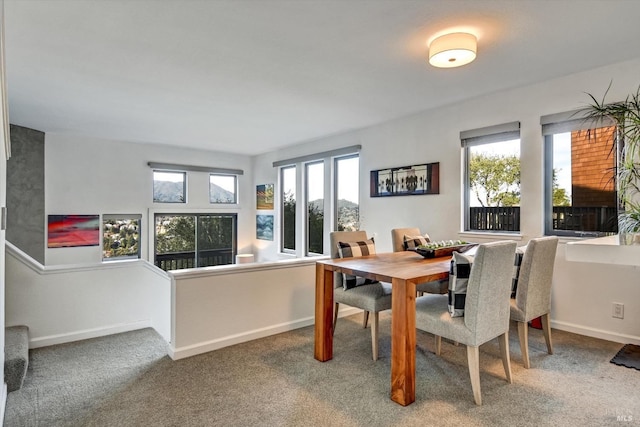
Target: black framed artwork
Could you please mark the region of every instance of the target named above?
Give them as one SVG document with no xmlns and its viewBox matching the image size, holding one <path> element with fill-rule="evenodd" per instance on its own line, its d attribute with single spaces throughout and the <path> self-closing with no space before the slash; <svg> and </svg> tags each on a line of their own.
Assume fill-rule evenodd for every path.
<svg viewBox="0 0 640 427">
<path fill-rule="evenodd" d="M 371 171 L 370 190 L 371 197 L 379 197 L 413 195 L 439 194 L 439 162 L 424 164 L 390 168 Z"/>
</svg>

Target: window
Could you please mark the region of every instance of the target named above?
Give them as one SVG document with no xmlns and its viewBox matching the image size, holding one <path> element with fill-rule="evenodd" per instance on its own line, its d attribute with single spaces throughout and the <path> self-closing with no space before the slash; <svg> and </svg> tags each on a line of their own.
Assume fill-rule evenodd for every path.
<svg viewBox="0 0 640 427">
<path fill-rule="evenodd" d="M 153 202 L 160 203 L 187 203 L 186 196 L 186 177 L 187 171 L 195 173 L 209 173 L 209 199 L 212 204 L 237 204 L 237 177 L 245 172 L 240 169 L 234 169 L 203 166 L 187 165 L 153 162 L 148 162 L 148 166 L 153 168 Z"/>
<path fill-rule="evenodd" d="M 215 204 L 237 204 L 237 177 L 234 175 L 230 175 L 210 174 L 209 181 L 209 195 L 210 203 Z"/>
<path fill-rule="evenodd" d="M 324 244 L 329 241 L 329 231 L 334 230 L 358 230 L 360 225 L 359 212 L 359 153 L 361 146 L 355 145 L 320 153 L 274 162 L 272 166 L 280 168 L 280 214 L 282 246 L 282 252 L 295 253 L 300 256 L 323 254 L 329 248 Z M 300 185 L 303 191 L 302 203 L 296 204 L 296 185 Z M 304 218 L 301 224 L 296 222 L 296 218 Z"/>
<path fill-rule="evenodd" d="M 307 190 L 306 192 L 307 206 L 306 216 L 307 220 L 307 255 L 316 254 L 323 254 L 324 216 L 324 182 L 325 178 L 324 171 L 324 161 L 306 164 L 306 180 Z"/>
<path fill-rule="evenodd" d="M 216 214 L 155 214 L 155 265 L 166 271 L 171 270 L 228 264 L 232 264 L 237 250 L 237 214 Z"/>
<path fill-rule="evenodd" d="M 499 232 L 518 232 L 520 227 L 520 141 L 519 122 L 510 123 L 462 132 L 461 138 L 465 162 L 464 191 L 464 231 Z"/>
<path fill-rule="evenodd" d="M 566 236 L 591 237 L 613 234 L 617 233 L 617 212 L 619 203 L 615 184 L 616 152 L 611 150 L 615 135 L 615 127 L 601 123 L 597 125 L 576 117 L 577 112 L 568 112 L 541 117 L 541 121 L 545 144 L 545 234 Z"/>
<path fill-rule="evenodd" d="M 281 169 L 281 225 L 281 248 L 282 252 L 290 252 L 295 251 L 296 247 L 296 166 L 289 166 Z"/>
<path fill-rule="evenodd" d="M 141 215 L 117 215 L 105 214 L 102 221 L 103 231 L 103 261 L 133 258 L 140 258 L 140 243 Z"/>
<path fill-rule="evenodd" d="M 335 167 L 336 199 L 334 203 L 336 210 L 335 216 L 336 230 L 341 231 L 355 231 L 359 230 L 360 219 L 359 218 L 359 155 L 335 158 Z"/>
<path fill-rule="evenodd" d="M 153 171 L 153 202 L 160 203 L 186 203 L 186 172 Z"/>
</svg>

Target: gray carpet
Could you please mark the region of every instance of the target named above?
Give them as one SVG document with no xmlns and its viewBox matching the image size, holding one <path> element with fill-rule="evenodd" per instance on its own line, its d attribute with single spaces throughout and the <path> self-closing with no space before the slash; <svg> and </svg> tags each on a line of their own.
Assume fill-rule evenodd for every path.
<svg viewBox="0 0 640 427">
<path fill-rule="evenodd" d="M 309 327 L 177 361 L 166 357 L 164 343 L 153 330 L 148 329 L 79 342 L 32 350 L 28 373 L 22 389 L 8 394 L 4 426 L 366 426 L 607 426 L 636 425 L 640 424 L 640 372 L 608 363 L 619 349 L 620 344 L 553 330 L 556 354 L 548 356 L 541 331 L 530 329 L 530 356 L 532 369 L 522 368 L 516 330 L 512 329 L 510 340 L 514 383 L 505 382 L 497 341 L 481 346 L 481 379 L 483 406 L 474 405 L 468 374 L 464 347 L 443 342 L 442 357 L 433 355 L 433 336 L 418 332 L 416 403 L 403 408 L 389 400 L 390 363 L 389 314 L 381 314 L 380 359 L 375 363 L 370 356 L 370 332 L 362 329 L 360 315 L 339 320 L 335 339 L 333 360 L 322 364 L 313 358 L 313 328 Z"/>
</svg>

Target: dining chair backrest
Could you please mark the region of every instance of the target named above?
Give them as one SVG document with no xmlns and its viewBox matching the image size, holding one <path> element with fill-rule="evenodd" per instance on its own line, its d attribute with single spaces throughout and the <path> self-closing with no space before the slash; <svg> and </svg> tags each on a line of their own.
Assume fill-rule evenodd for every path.
<svg viewBox="0 0 640 427">
<path fill-rule="evenodd" d="M 550 312 L 551 306 L 551 289 L 554 266 L 558 242 L 558 236 L 549 236 L 529 240 L 524 254 L 518 278 L 516 293 L 516 306 L 525 313 L 528 320 Z"/>
<path fill-rule="evenodd" d="M 516 243 L 512 241 L 501 241 L 480 245 L 474 259 L 469 278 L 466 297 L 464 319 L 466 327 L 470 330 L 475 332 L 475 341 L 474 345 L 478 345 L 505 333 L 508 329 L 510 314 L 510 299 Z"/>
<path fill-rule="evenodd" d="M 330 247 L 331 245 L 330 254 L 331 258 L 340 258 L 340 255 L 338 246 L 338 242 L 354 242 L 367 240 L 367 235 L 366 231 L 359 230 L 361 231 L 335 231 L 330 233 Z M 334 287 L 338 288 L 343 286 L 343 274 L 339 273 L 334 273 Z"/>
<path fill-rule="evenodd" d="M 404 245 L 404 235 L 411 236 L 417 236 L 421 235 L 420 229 L 415 227 L 410 228 L 396 228 L 391 230 L 392 234 L 392 242 L 393 252 L 400 252 L 405 250 Z"/>
</svg>

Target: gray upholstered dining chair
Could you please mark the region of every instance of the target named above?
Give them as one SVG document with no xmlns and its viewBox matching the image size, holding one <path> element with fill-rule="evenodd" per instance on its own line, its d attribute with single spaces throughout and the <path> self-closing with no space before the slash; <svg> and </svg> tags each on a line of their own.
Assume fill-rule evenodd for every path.
<svg viewBox="0 0 640 427">
<path fill-rule="evenodd" d="M 510 318 L 517 322 L 519 339 L 524 368 L 530 368 L 528 348 L 528 322 L 540 316 L 548 354 L 553 354 L 550 326 L 551 296 L 551 286 L 558 241 L 557 236 L 548 236 L 530 240 L 526 247 L 522 260 L 517 281 L 516 296 L 511 299 L 510 312 Z"/>
<path fill-rule="evenodd" d="M 343 275 L 340 273 L 334 273 L 334 301 L 335 305 L 333 327 L 335 331 L 339 307 L 340 303 L 364 310 L 363 327 L 367 327 L 368 318 L 370 312 L 372 315 L 371 330 L 372 354 L 373 360 L 377 360 L 378 356 L 378 326 L 379 312 L 386 310 L 391 309 L 391 295 L 392 291 L 390 283 L 377 282 L 356 287 L 346 290 L 343 287 Z M 336 231 L 330 233 L 331 258 L 340 258 L 339 246 L 338 242 L 355 242 L 367 240 L 367 235 L 365 231 Z"/>
<path fill-rule="evenodd" d="M 396 228 L 391 230 L 393 252 L 400 252 L 406 250 L 405 243 L 405 236 L 412 237 L 416 237 L 420 236 L 425 237 L 427 241 L 429 241 L 428 236 L 421 233 L 419 228 L 411 227 L 413 228 Z M 419 296 L 423 295 L 424 293 L 441 294 L 446 294 L 448 291 L 448 279 L 428 282 L 417 284 L 416 289 Z"/>
<path fill-rule="evenodd" d="M 482 405 L 479 369 L 479 345 L 498 337 L 507 382 L 512 383 L 508 341 L 509 321 L 509 303 L 511 290 L 516 242 L 502 241 L 479 245 L 469 274 L 464 312 L 464 316 L 452 317 L 448 311 L 448 297 L 439 295 L 427 295 L 416 299 L 416 328 L 431 333 L 437 337 L 436 354 L 440 354 L 442 337 L 446 338 L 467 346 L 468 366 L 475 403 Z"/>
</svg>

